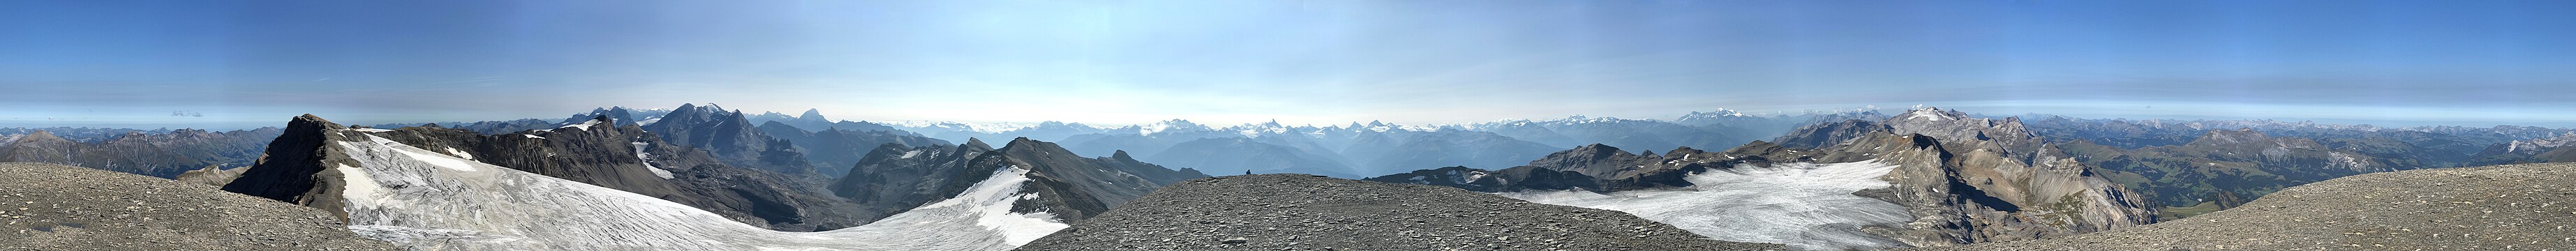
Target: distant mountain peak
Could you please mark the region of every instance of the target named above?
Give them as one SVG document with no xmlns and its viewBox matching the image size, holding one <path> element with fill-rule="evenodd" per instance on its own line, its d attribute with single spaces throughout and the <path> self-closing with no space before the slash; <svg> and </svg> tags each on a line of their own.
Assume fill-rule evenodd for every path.
<svg viewBox="0 0 2576 251">
<path fill-rule="evenodd" d="M 819 112 L 819 110 L 814 108 L 810 108 L 798 116 L 799 119 L 818 120 L 823 120 L 824 118 Z"/>
<path fill-rule="evenodd" d="M 1902 114 L 1895 116 L 1902 120 L 1923 120 L 1932 121 L 1965 119 L 1969 118 L 1965 113 L 1953 110 L 1944 110 L 1939 107 L 1927 107 L 1911 110 Z"/>
</svg>

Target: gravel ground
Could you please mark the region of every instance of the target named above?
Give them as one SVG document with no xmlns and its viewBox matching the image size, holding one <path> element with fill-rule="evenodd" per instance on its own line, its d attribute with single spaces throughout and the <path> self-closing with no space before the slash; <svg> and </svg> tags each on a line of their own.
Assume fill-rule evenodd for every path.
<svg viewBox="0 0 2576 251">
<path fill-rule="evenodd" d="M 1270 174 L 1220 177 L 1186 181 L 1154 191 L 1144 197 L 1021 247 L 1027 250 L 1776 250 L 1786 248 L 1777 244 L 1740 243 L 1711 240 L 1665 224 L 1644 220 L 1622 212 L 1540 204 L 1446 187 L 1371 182 L 1293 174 Z"/>
<path fill-rule="evenodd" d="M 215 187 L 137 175 L 70 166 L 33 163 L 0 163 L 0 223 L 0 250 L 398 250 L 388 243 L 357 237 L 331 214 L 307 207 L 222 191 Z"/>
<path fill-rule="evenodd" d="M 2130 229 L 2048 239 L 1984 244 L 1959 247 L 1927 248 L 1918 250 L 2576 250 L 2576 163 L 2549 163 L 2465 168 L 2433 169 L 2358 175 L 2294 187 L 2265 196 L 2243 206 L 2213 213 Z"/>
</svg>

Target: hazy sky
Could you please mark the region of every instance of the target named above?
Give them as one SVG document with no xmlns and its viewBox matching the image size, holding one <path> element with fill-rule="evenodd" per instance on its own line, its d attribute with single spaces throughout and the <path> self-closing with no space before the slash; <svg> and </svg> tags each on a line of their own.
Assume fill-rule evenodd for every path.
<svg viewBox="0 0 2576 251">
<path fill-rule="evenodd" d="M 1215 125 L 1263 121 L 1327 124 L 1374 120 L 1404 123 L 1468 122 L 1581 115 L 1669 119 L 1687 112 L 1729 108 L 1755 112 L 1928 104 L 1988 114 L 2046 113 L 2133 117 L 2189 116 L 2439 122 L 2474 125 L 2576 123 L 2576 11 L 2572 1 L 1225 1 L 0 1 L 0 124 L 130 123 L 217 127 L 278 124 L 307 112 L 349 123 L 555 118 L 604 106 L 661 107 L 710 102 L 747 111 L 820 109 L 838 119 L 1139 123 L 1178 117 Z"/>
</svg>

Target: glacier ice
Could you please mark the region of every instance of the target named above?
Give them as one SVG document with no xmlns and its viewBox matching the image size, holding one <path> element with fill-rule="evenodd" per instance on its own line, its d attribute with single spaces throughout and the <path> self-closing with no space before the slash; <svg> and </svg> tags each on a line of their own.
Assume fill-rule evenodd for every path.
<svg viewBox="0 0 2576 251">
<path fill-rule="evenodd" d="M 1829 164 L 1797 163 L 1775 164 L 1769 167 L 1743 165 L 1728 169 L 1714 169 L 1685 177 L 1693 186 L 1684 189 L 1623 191 L 1604 194 L 1582 191 L 1517 192 L 1498 194 L 1538 203 L 1621 211 L 1646 219 L 1668 224 L 1717 240 L 1744 242 L 1779 243 L 1806 250 L 1874 249 L 1903 246 L 1901 242 L 1860 231 L 1861 226 L 1891 226 L 1910 221 L 1913 217 L 1900 205 L 1851 194 L 1862 189 L 1890 187 L 1890 183 L 1876 179 L 1897 167 L 1875 161 Z"/>
<path fill-rule="evenodd" d="M 337 142 L 335 146 L 358 164 L 334 167 L 343 174 L 345 206 L 353 232 L 418 250 L 1003 250 L 1067 227 L 1044 214 L 1015 214 L 1008 211 L 1010 204 L 1027 195 L 1019 191 L 1027 170 L 1004 167 L 966 194 L 889 217 L 867 225 L 823 232 L 779 232 L 739 223 L 710 212 L 661 199 L 442 155 L 369 135 L 368 142 Z"/>
</svg>

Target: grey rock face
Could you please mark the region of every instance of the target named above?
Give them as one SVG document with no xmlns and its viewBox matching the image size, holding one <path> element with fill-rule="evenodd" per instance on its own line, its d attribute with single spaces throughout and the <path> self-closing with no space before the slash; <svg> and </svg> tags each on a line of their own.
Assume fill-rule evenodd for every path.
<svg viewBox="0 0 2576 251">
<path fill-rule="evenodd" d="M 1442 187 L 1379 183 L 1290 174 L 1272 174 L 1207 178 L 1178 183 L 1024 246 L 1019 250 L 1442 250 L 1465 248 L 1484 250 L 1775 250 L 1785 248 L 1776 244 L 1737 243 L 1709 240 L 1682 230 L 1614 211 L 1547 205 Z"/>
<path fill-rule="evenodd" d="M 2567 239 L 2566 229 L 2576 229 L 2576 203 L 2576 178 L 2576 164 L 2554 163 L 2402 171 L 2351 176 L 2288 188 L 2239 207 L 2176 221 L 2152 224 L 2141 227 L 2056 238 L 1925 249 L 1920 250 L 2406 250 L 2534 250 L 2576 247 L 2576 240 Z"/>
<path fill-rule="evenodd" d="M 36 163 L 0 163 L 0 199 L 11 205 L 0 211 L 0 218 L 10 219 L 0 226 L 0 245 L 10 250 L 400 250 L 385 242 L 367 239 L 351 233 L 337 216 L 323 211 L 220 190 L 213 187 L 81 167 Z"/>
</svg>

